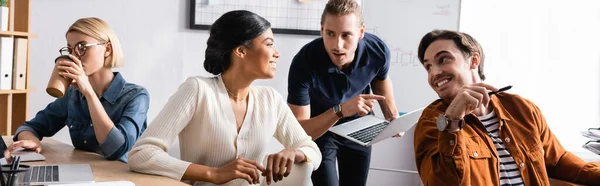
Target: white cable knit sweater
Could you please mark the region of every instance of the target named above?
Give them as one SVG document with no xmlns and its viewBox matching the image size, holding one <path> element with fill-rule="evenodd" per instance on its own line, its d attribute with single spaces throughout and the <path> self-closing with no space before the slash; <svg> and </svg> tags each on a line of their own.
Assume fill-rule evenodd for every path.
<svg viewBox="0 0 600 186">
<path fill-rule="evenodd" d="M 266 153 L 270 140 L 274 137 L 286 148 L 298 149 L 304 152 L 316 170 L 321 162 L 321 155 L 317 146 L 305 132 L 281 96 L 271 87 L 251 86 L 248 103 L 248 109 L 242 126 L 238 135 L 233 110 L 221 76 L 211 78 L 201 77 L 190 77 L 181 85 L 175 94 L 171 96 L 166 104 L 137 142 L 129 154 L 129 165 L 131 170 L 144 173 L 161 175 L 180 180 L 188 166 L 192 163 L 213 167 L 219 167 L 223 166 L 239 157 L 253 160 L 262 163 L 267 154 Z M 166 154 L 178 134 L 181 151 L 181 160 Z M 249 185 L 244 179 L 237 179 L 224 185 Z M 205 182 L 197 182 L 193 185 L 213 185 Z"/>
</svg>

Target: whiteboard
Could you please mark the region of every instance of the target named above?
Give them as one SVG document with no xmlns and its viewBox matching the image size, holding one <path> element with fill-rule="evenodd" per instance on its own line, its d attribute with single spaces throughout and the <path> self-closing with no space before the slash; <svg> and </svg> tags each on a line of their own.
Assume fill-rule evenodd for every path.
<svg viewBox="0 0 600 186">
<path fill-rule="evenodd" d="M 373 0 L 371 1 L 364 1 L 362 6 L 367 32 L 377 35 L 389 46 L 391 54 L 391 64 L 389 74 L 393 84 L 395 102 L 400 112 L 408 112 L 426 106 L 433 101 L 439 98 L 435 92 L 430 88 L 427 82 L 427 74 L 418 59 L 417 54 L 418 44 L 423 36 L 434 29 L 459 30 L 460 0 Z M 371 161 L 371 168 L 410 170 L 416 170 L 413 147 L 413 128 L 405 137 L 390 139 L 374 145 Z"/>
<path fill-rule="evenodd" d="M 316 35 L 320 34 L 320 20 L 322 12 L 328 0 L 311 0 L 306 3 L 302 3 L 297 0 L 192 0 L 192 8 L 190 12 L 190 27 L 193 29 L 209 29 L 211 24 L 223 14 L 233 10 L 247 10 L 255 13 L 265 18 L 271 23 L 273 32 L 276 33 L 297 34 Z M 360 5 L 362 0 L 357 1 Z"/>
<path fill-rule="evenodd" d="M 394 87 L 396 103 L 400 111 L 410 111 L 425 106 L 430 103 L 438 97 L 427 83 L 427 76 L 426 72 L 420 63 L 417 56 L 417 50 L 419 42 L 426 33 L 435 29 L 441 29 L 458 30 L 460 0 L 379 0 L 365 2 L 363 9 L 366 27 L 366 31 L 381 37 L 390 49 L 391 55 L 391 65 L 389 74 L 392 79 Z"/>
</svg>

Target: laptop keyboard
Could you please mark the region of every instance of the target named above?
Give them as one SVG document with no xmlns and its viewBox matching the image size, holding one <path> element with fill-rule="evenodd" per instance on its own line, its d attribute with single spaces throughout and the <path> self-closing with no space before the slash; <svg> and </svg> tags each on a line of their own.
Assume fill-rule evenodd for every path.
<svg viewBox="0 0 600 186">
<path fill-rule="evenodd" d="M 59 169 L 58 165 L 50 165 L 48 166 L 33 166 L 31 167 L 30 178 L 30 182 L 58 182 L 59 180 Z"/>
<path fill-rule="evenodd" d="M 368 143 L 372 141 L 388 124 L 389 126 L 389 122 L 384 121 L 384 122 L 379 123 L 363 129 L 351 133 L 347 135 L 364 143 Z"/>
</svg>

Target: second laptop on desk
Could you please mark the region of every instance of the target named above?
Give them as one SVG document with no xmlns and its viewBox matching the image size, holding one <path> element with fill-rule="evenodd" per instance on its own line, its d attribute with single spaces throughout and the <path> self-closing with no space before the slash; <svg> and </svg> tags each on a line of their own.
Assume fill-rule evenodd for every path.
<svg viewBox="0 0 600 186">
<path fill-rule="evenodd" d="M 56 164 L 54 165 L 32 165 L 29 170 L 25 174 L 25 179 L 19 179 L 17 183 L 25 184 L 29 181 L 29 185 L 43 185 L 58 184 L 81 183 L 93 183 L 94 181 L 93 173 L 89 164 Z M 44 161 L 45 157 L 42 155 L 33 151 L 19 149 L 14 151 L 12 155 L 21 157 L 22 164 L 28 164 L 25 162 L 36 161 Z M 3 153 L 8 148 L 3 138 L 0 138 L 0 149 Z M 2 164 L 6 164 L 6 160 L 2 157 Z"/>
</svg>

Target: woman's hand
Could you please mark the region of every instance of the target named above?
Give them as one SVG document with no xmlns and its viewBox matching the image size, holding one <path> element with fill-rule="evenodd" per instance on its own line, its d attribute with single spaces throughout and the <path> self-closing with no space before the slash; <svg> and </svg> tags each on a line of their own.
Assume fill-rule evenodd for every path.
<svg viewBox="0 0 600 186">
<path fill-rule="evenodd" d="M 262 175 L 267 177 L 267 184 L 270 184 L 272 180 L 276 182 L 283 180 L 283 178 L 288 176 L 291 173 L 293 164 L 295 163 L 296 155 L 297 157 L 298 152 L 304 154 L 301 152 L 294 149 L 284 149 L 278 153 L 269 155 L 267 163 L 266 171 L 264 171 Z"/>
<path fill-rule="evenodd" d="M 37 153 L 41 153 L 42 148 L 41 143 L 39 140 L 21 140 L 19 141 L 13 142 L 8 148 L 7 150 L 11 152 L 21 147 L 25 149 L 36 151 Z"/>
<path fill-rule="evenodd" d="M 41 153 L 42 149 L 41 142 L 38 140 L 21 140 L 19 141 L 13 142 L 13 143 L 9 145 L 7 149 L 4 153 L 4 156 L 7 162 L 13 161 L 11 159 L 12 156 L 11 153 L 15 150 L 19 148 L 23 148 L 28 150 L 32 150 L 38 153 Z"/>
<path fill-rule="evenodd" d="M 239 178 L 247 180 L 251 184 L 259 184 L 260 175 L 259 171 L 264 172 L 265 168 L 255 161 L 242 158 L 238 158 L 230 163 L 223 167 L 214 169 L 214 172 L 210 175 L 214 175 L 210 181 L 215 184 L 220 185 Z"/>
<path fill-rule="evenodd" d="M 94 95 L 95 94 L 91 85 L 89 82 L 88 77 L 83 68 L 82 63 L 79 59 L 72 55 L 69 55 L 72 61 L 64 59 L 60 59 L 57 61 L 58 65 L 59 73 L 61 76 L 72 79 L 73 81 L 72 85 L 76 87 L 84 96 Z"/>
</svg>

